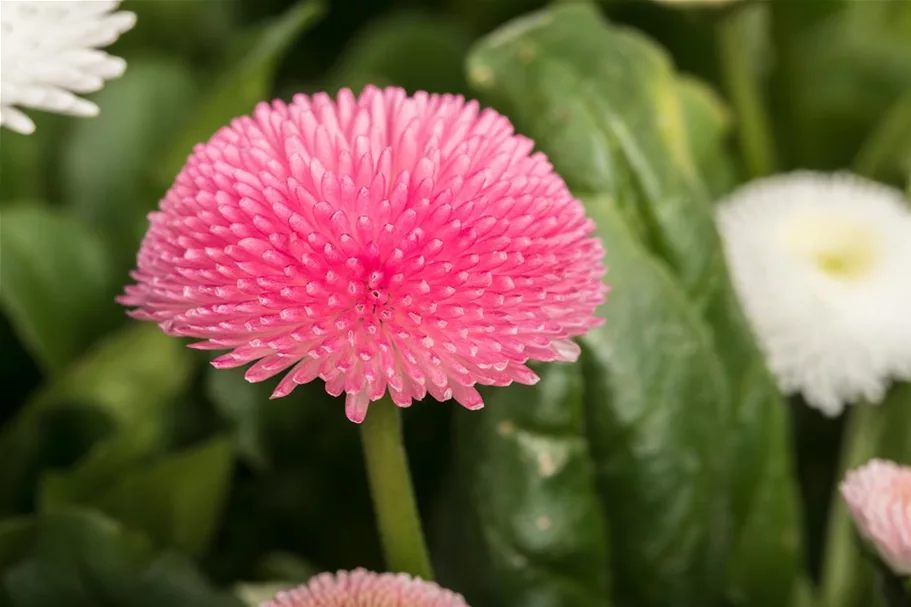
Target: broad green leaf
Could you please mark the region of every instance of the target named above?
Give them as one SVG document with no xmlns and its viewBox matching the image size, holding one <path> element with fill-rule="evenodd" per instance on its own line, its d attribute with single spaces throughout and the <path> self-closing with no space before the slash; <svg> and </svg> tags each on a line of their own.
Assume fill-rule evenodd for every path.
<svg viewBox="0 0 911 607">
<path fill-rule="evenodd" d="M 118 269 L 126 278 L 126 272 L 135 261 L 136 250 L 148 225 L 146 214 L 153 209 L 164 192 L 151 183 L 150 158 L 156 157 L 175 132 L 176 126 L 186 119 L 187 108 L 193 107 L 199 92 L 194 76 L 184 62 L 154 57 L 130 59 L 126 77 L 110 82 L 94 99 L 105 110 L 95 119 L 73 123 L 71 135 L 62 141 L 62 174 L 66 185 L 64 196 L 72 211 L 88 224 L 96 227 L 108 241 Z M 176 4 L 208 4 L 198 2 Z"/>
<path fill-rule="evenodd" d="M 20 339 L 33 353 L 40 364 L 50 373 L 59 373 L 120 318 L 113 298 L 116 293 L 107 251 L 98 236 L 77 219 L 62 212 L 33 204 L 21 204 L 1 210 L 0 215 L 0 275 L 2 279 L 0 302 Z"/>
<path fill-rule="evenodd" d="M 36 397 L 34 402 L 24 410 L 26 414 L 38 408 L 52 406 L 55 401 L 68 399 L 94 403 L 119 423 L 130 425 L 162 420 L 162 407 L 166 407 L 174 397 L 185 389 L 195 366 L 194 356 L 180 340 L 164 335 L 156 325 L 143 323 L 131 323 L 99 344 L 65 374 Z"/>
<path fill-rule="evenodd" d="M 486 391 L 484 413 L 457 412 L 456 450 L 462 491 L 468 497 L 481 542 L 480 552 L 471 551 L 466 558 L 487 563 L 481 582 L 486 604 L 501 606 L 553 605 L 586 607 L 609 606 L 607 532 L 604 526 L 588 444 L 584 434 L 581 373 L 578 366 L 554 364 L 537 368 L 542 380 L 534 387 L 518 385 Z"/>
<path fill-rule="evenodd" d="M 730 112 L 724 102 L 713 89 L 701 81 L 688 76 L 681 76 L 678 81 L 678 92 L 686 126 L 687 137 L 694 160 L 701 176 L 712 197 L 716 199 L 731 190 L 737 181 L 737 172 L 727 145 L 732 129 Z"/>
<path fill-rule="evenodd" d="M 711 341 L 711 334 L 670 274 L 637 242 L 606 196 L 586 199 L 587 208 L 610 252 L 611 293 L 602 311 L 608 322 L 582 339 L 587 427 L 612 539 L 613 575 L 619 605 L 716 605 L 725 587 L 723 572 L 731 552 L 730 539 L 732 528 L 729 463 L 735 452 L 729 437 L 733 423 L 723 371 Z"/>
<path fill-rule="evenodd" d="M 227 592 L 218 589 L 198 571 L 192 561 L 183 554 L 171 553 L 155 558 L 138 576 L 131 594 L 134 597 L 128 607 L 161 607 L 166 605 L 171 607 L 242 607 L 242 603 L 235 597 Z"/>
<path fill-rule="evenodd" d="M 160 430 L 153 422 L 121 429 L 106 440 L 99 442 L 71 467 L 63 471 L 52 471 L 45 474 L 39 484 L 38 508 L 43 511 L 55 510 L 69 503 L 87 502 L 96 495 L 149 460 L 157 450 Z"/>
<path fill-rule="evenodd" d="M 0 576 L 0 582 L 16 607 L 97 607 L 101 605 L 123 607 L 240 607 L 240 603 L 232 597 L 218 593 L 193 568 L 184 558 L 166 555 L 154 557 L 145 538 L 125 530 L 113 522 L 91 511 L 73 511 L 39 517 L 34 541 L 27 558 Z"/>
<path fill-rule="evenodd" d="M 322 13 L 322 5 L 316 0 L 303 0 L 294 5 L 284 14 L 257 32 L 247 52 L 234 64 L 226 66 L 211 88 L 212 92 L 200 105 L 163 157 L 158 174 L 159 182 L 167 186 L 172 182 L 195 145 L 209 139 L 220 127 L 227 126 L 233 118 L 252 112 L 257 103 L 269 100 L 275 72 L 284 53 L 298 37 Z"/>
<path fill-rule="evenodd" d="M 88 355 L 30 399 L 15 418 L 6 424 L 0 432 L 0 461 L 12 463 L 0 467 L 0 511 L 17 508 L 22 495 L 32 492 L 42 468 L 52 463 L 43 447 L 55 448 L 48 422 L 56 413 L 75 404 L 86 410 L 93 411 L 109 422 L 109 440 L 124 444 L 124 449 L 111 448 L 104 441 L 93 447 L 84 460 L 79 475 L 90 483 L 116 477 L 124 467 L 147 455 L 159 444 L 169 423 L 172 402 L 188 385 L 194 366 L 193 356 L 179 340 L 165 336 L 156 326 L 138 323 L 129 325 L 91 350 Z"/>
<path fill-rule="evenodd" d="M 724 437 L 734 444 L 733 456 L 726 458 L 734 481 L 731 498 L 734 533 L 746 527 L 760 485 L 770 486 L 777 473 L 767 461 L 790 461 L 790 453 L 769 455 L 770 446 L 786 447 L 789 434 L 785 416 L 773 410 L 784 406 L 750 334 L 726 276 L 721 249 L 705 187 L 701 184 L 687 136 L 686 116 L 680 105 L 678 80 L 664 51 L 640 35 L 605 22 L 592 7 L 571 4 L 535 13 L 499 29 L 477 45 L 468 60 L 469 80 L 513 119 L 519 130 L 534 139 L 576 194 L 606 195 L 630 228 L 652 253 L 668 264 L 698 313 L 711 325 L 714 347 L 730 386 L 727 414 L 736 420 Z M 796 524 L 796 497 L 790 483 L 780 486 L 774 499 L 791 514 L 766 521 Z M 783 597 L 790 597 L 796 569 L 764 583 Z M 792 552 L 749 555 L 749 559 L 798 563 L 799 555 Z M 777 537 L 800 536 L 799 530 L 778 529 Z M 739 542 L 755 550 L 772 548 L 771 544 Z M 612 265 L 612 243 L 607 239 L 608 265 Z"/>
<path fill-rule="evenodd" d="M 368 84 L 378 86 L 397 85 L 411 92 L 419 90 L 441 93 L 459 93 L 467 90 L 463 69 L 463 59 L 470 45 L 470 35 L 450 19 L 417 12 L 395 13 L 371 24 L 366 31 L 360 34 L 344 52 L 330 80 L 334 87 L 348 87 L 357 92 Z"/>
<path fill-rule="evenodd" d="M 861 466 L 874 458 L 890 459 L 904 465 L 911 465 L 911 439 L 907 429 L 911 427 L 911 383 L 893 385 L 883 403 L 876 405 L 855 405 L 848 410 L 849 418 L 844 440 L 844 446 L 838 481 L 849 471 Z M 825 546 L 826 550 L 822 576 L 823 604 L 827 607 L 867 607 L 877 594 L 876 570 L 873 561 L 864 554 L 863 545 L 856 532 L 845 502 L 836 490 L 830 515 Z"/>
<path fill-rule="evenodd" d="M 789 427 L 785 419 L 787 412 L 781 400 L 774 395 L 768 395 L 764 402 L 758 401 L 753 410 L 769 418 L 748 423 L 762 424 L 774 430 L 768 433 L 769 444 L 759 446 L 763 449 L 757 457 L 764 457 L 753 500 L 743 527 L 740 532 L 734 556 L 729 565 L 731 580 L 728 590 L 728 602 L 731 607 L 746 606 L 789 605 L 791 597 L 804 590 L 798 586 L 797 572 L 801 570 L 801 545 L 799 511 L 797 506 L 799 491 L 792 471 L 793 463 L 789 434 L 782 430 Z"/>
<path fill-rule="evenodd" d="M 129 534 L 112 522 L 91 512 L 76 511 L 51 517 L 42 517 L 37 520 L 35 533 L 28 557 L 3 576 L 2 582 L 15 607 L 55 607 L 60 605 L 89 606 L 100 599 L 111 600 L 106 594 L 124 597 L 130 570 L 149 555 L 148 545 L 141 537 Z"/>
<path fill-rule="evenodd" d="M 538 12 L 514 21 L 482 40 L 468 57 L 468 80 L 513 120 L 519 131 L 535 139 L 575 194 L 610 193 L 624 217 L 673 267 L 690 292 L 703 291 L 713 279 L 720 252 L 702 244 L 715 230 L 707 211 L 694 213 L 695 200 L 707 207 L 687 140 L 686 125 L 677 94 L 677 80 L 663 51 L 638 33 L 606 23 L 593 6 L 572 4 Z"/>
<path fill-rule="evenodd" d="M 226 440 L 216 439 L 199 447 L 123 471 L 121 476 L 104 485 L 87 475 L 78 466 L 71 472 L 54 473 L 46 479 L 44 508 L 54 512 L 72 504 L 92 506 L 134 529 L 141 530 L 158 544 L 198 554 L 206 548 L 217 525 L 226 499 L 233 467 L 233 451 Z M 97 461 L 90 460 L 87 465 L 97 465 Z"/>
</svg>

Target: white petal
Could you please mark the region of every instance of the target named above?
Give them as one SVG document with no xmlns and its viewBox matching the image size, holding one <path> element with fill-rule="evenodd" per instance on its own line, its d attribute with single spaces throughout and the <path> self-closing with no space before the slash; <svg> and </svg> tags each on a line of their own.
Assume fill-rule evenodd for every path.
<svg viewBox="0 0 911 607">
<path fill-rule="evenodd" d="M 850 175 L 800 172 L 757 181 L 738 190 L 719 204 L 716 218 L 736 291 L 781 389 L 786 393 L 801 392 L 808 402 L 830 416 L 839 415 L 846 404 L 861 400 L 879 402 L 893 379 L 911 379 L 911 212 L 900 191 Z"/>
<path fill-rule="evenodd" d="M 35 128 L 35 124 L 22 112 L 10 106 L 0 105 L 0 125 L 7 126 L 9 129 L 22 134 L 30 134 L 34 132 Z"/>
<path fill-rule="evenodd" d="M 126 67 L 125 62 L 98 49 L 112 43 L 123 33 L 135 25 L 136 16 L 129 12 L 113 12 L 120 4 L 119 0 L 4 0 L 0 12 L 1 35 L 0 44 L 0 89 L 6 117 L 1 123 L 12 129 L 14 124 L 30 133 L 34 126 L 27 130 L 21 112 L 12 113 L 13 105 L 80 116 L 95 116 L 98 112 L 97 105 L 74 95 L 100 90 L 106 80 L 122 75 Z"/>
</svg>

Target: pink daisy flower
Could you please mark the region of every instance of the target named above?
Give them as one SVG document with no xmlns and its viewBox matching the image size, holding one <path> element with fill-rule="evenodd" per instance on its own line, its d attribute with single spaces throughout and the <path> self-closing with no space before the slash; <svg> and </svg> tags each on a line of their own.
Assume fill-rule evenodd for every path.
<svg viewBox="0 0 911 607">
<path fill-rule="evenodd" d="M 911 575 L 911 469 L 889 461 L 875 459 L 847 475 L 841 486 L 841 492 L 860 531 L 874 545 L 885 562 L 899 575 Z"/>
<path fill-rule="evenodd" d="M 259 607 L 468 607 L 462 596 L 442 588 L 435 584 L 402 574 L 379 574 L 360 569 L 350 572 L 341 571 L 334 575 L 325 573 L 312 578 L 308 584 L 292 590 L 281 592 L 270 602 L 264 603 Z"/>
<path fill-rule="evenodd" d="M 331 395 L 346 393 L 346 414 L 353 422 L 363 421 L 369 403 L 388 393 L 397 405 L 405 407 L 429 394 L 441 402 L 452 398 L 471 410 L 484 406 L 476 385 L 534 384 L 538 379 L 526 361 L 575 361 L 580 351 L 572 339 L 600 323 L 592 314 L 605 297 L 603 251 L 591 221 L 542 153 L 532 153 L 533 141 L 515 134 L 508 119 L 461 97 L 368 87 L 359 97 L 344 89 L 335 100 L 324 94 L 259 104 L 252 115 L 236 119 L 195 150 L 154 214 L 140 250 L 135 281 L 118 301 L 133 308 L 134 318 L 156 321 L 167 334 L 203 339 L 195 348 L 232 351 L 212 361 L 217 368 L 237 367 L 256 361 L 245 374 L 254 383 L 285 372 L 272 397 L 286 396 L 298 385 L 321 377 Z"/>
</svg>

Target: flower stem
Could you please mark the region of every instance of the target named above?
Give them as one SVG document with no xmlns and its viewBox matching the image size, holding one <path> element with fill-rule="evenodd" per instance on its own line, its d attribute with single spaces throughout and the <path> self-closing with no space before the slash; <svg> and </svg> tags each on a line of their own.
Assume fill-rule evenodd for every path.
<svg viewBox="0 0 911 607">
<path fill-rule="evenodd" d="M 755 68 L 751 64 L 744 33 L 744 11 L 735 10 L 723 17 L 717 25 L 717 51 L 723 78 L 728 95 L 733 107 L 738 130 L 738 138 L 743 158 L 750 177 L 756 178 L 768 175 L 775 171 L 776 164 L 769 121 L 766 115 L 755 78 Z"/>
<path fill-rule="evenodd" d="M 381 540 L 388 569 L 395 572 L 404 572 L 428 581 L 434 579 L 420 521 L 403 443 L 401 417 L 398 408 L 387 396 L 372 405 L 361 427 L 361 434 L 367 472 Z"/>
<path fill-rule="evenodd" d="M 822 572 L 822 604 L 828 607 L 844 607 L 855 605 L 868 604 L 875 591 L 872 569 L 866 564 L 846 505 L 840 494 L 836 492 L 831 511 L 825 545 L 825 559 Z M 842 459 L 839 466 L 838 476 L 839 482 L 847 471 L 865 463 L 876 455 L 885 419 L 883 407 L 866 404 L 858 404 L 849 408 Z"/>
</svg>

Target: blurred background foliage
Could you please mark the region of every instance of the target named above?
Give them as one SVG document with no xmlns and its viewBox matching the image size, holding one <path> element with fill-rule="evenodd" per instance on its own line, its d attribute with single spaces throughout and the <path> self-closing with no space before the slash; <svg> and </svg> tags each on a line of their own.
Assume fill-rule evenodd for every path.
<svg viewBox="0 0 911 607">
<path fill-rule="evenodd" d="M 38 133 L 27 137 L 3 131 L 0 149 L 0 335 L 2 339 L 0 427 L 0 605 L 23 607 L 237 606 L 321 571 L 360 566 L 382 569 L 356 429 L 319 383 L 299 388 L 288 398 L 268 401 L 273 382 L 251 386 L 238 371 L 214 371 L 201 353 L 127 318 L 114 299 L 127 281 L 147 219 L 193 146 L 262 99 L 372 84 L 471 95 L 502 110 L 545 151 L 596 220 L 608 247 L 613 293 L 606 326 L 585 339 L 582 365 L 541 368 L 541 385 L 487 391 L 488 410 L 471 415 L 450 404 L 424 403 L 406 412 L 406 440 L 440 581 L 466 594 L 474 607 L 727 605 L 781 607 L 810 599 L 817 585 L 831 607 L 871 607 L 873 573 L 848 540 L 835 564 L 823 562 L 827 517 L 845 425 L 780 403 L 731 296 L 711 221 L 710 202 L 744 180 L 750 172 L 737 146 L 737 117 L 724 67 L 731 64 L 718 24 L 736 19 L 739 69 L 754 79 L 770 112 L 778 168 L 848 169 L 902 187 L 911 185 L 911 1 L 777 0 L 704 8 L 647 0 L 548 2 L 537 0 L 125 0 L 139 21 L 111 50 L 129 61 L 128 73 L 94 96 L 102 115 L 89 121 L 32 113 Z M 867 452 L 911 458 L 911 439 L 889 428 L 908 428 L 911 392 L 902 387 L 878 414 L 883 439 Z M 845 570 L 860 581 L 841 592 Z"/>
</svg>

